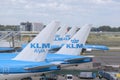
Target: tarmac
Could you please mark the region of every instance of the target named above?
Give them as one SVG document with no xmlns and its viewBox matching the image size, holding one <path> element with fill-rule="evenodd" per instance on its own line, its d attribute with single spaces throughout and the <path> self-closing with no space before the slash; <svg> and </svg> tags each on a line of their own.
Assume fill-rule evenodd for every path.
<svg viewBox="0 0 120 80">
<path fill-rule="evenodd" d="M 115 52 L 117 51 L 94 51 L 92 52 L 84 54 L 87 55 L 91 55 L 95 56 L 93 59 L 93 63 L 101 63 L 102 66 L 109 65 L 120 65 L 120 52 L 119 51 Z M 74 76 L 73 79 L 74 80 L 107 80 L 103 78 L 104 79 L 100 79 L 97 77 L 94 79 L 81 79 L 78 77 Z M 65 77 L 61 76 L 60 77 L 59 75 L 57 80 L 66 80 Z M 79 69 L 81 69 L 80 67 Z M 81 63 L 81 65 L 82 65 L 82 64 Z M 84 65 L 84 64 L 83 63 L 83 65 Z M 88 64 L 87 65 L 88 67 Z"/>
<path fill-rule="evenodd" d="M 93 63 L 87 63 L 89 64 L 83 63 L 85 64 L 80 64 L 78 67 L 74 66 L 71 68 L 67 68 L 73 71 L 70 72 L 72 72 L 73 74 L 73 80 L 105 80 L 107 79 L 101 78 L 103 79 L 99 79 L 97 76 L 95 79 L 81 79 L 75 74 L 74 73 L 73 70 L 74 71 L 78 69 L 81 70 L 82 68 L 85 69 L 85 67 L 87 71 L 90 67 L 91 69 L 91 64 L 96 63 L 101 63 L 101 66 L 110 65 L 120 65 L 120 51 L 93 51 L 91 52 L 86 53 L 83 55 L 93 55 L 94 56 L 93 59 Z M 57 76 L 57 80 L 68 80 L 66 79 L 65 78 L 65 73 L 63 77 L 63 74 L 65 72 L 59 72 L 58 70 L 59 75 Z M 32 80 L 36 80 L 38 79 L 34 79 Z M 53 72 L 54 74 L 56 73 L 54 72 Z M 94 70 L 94 67 L 93 68 Z M 68 73 L 69 75 L 69 72 Z"/>
<path fill-rule="evenodd" d="M 72 73 L 73 73 L 73 75 L 74 75 L 73 70 L 74 71 L 78 69 L 81 70 L 85 70 L 86 69 L 87 70 L 93 68 L 94 69 L 94 67 L 92 67 L 92 64 L 95 63 L 99 63 L 102 65 L 100 66 L 111 65 L 120 65 L 120 49 L 119 48 L 115 48 L 115 50 L 113 49 L 114 50 L 104 51 L 97 51 L 87 52 L 83 54 L 86 56 L 95 56 L 93 58 L 93 63 L 88 63 L 81 64 L 78 66 L 73 66 L 69 68 L 66 68 L 72 70 L 71 74 Z M 94 79 L 80 79 L 80 78 L 76 76 L 76 73 L 75 76 L 73 78 L 73 80 L 101 80 L 98 78 L 98 77 Z M 58 76 L 57 80 L 66 80 L 65 77 L 66 76 L 60 76 L 63 74 L 59 75 Z M 34 78 L 33 80 L 40 80 L 35 78 Z M 100 79 L 103 80 L 107 80 L 103 78 L 104 79 Z"/>
<path fill-rule="evenodd" d="M 75 77 L 74 75 L 73 80 L 107 80 L 103 78 L 104 79 L 99 79 L 98 77 L 94 79 L 81 79 L 77 77 Z M 63 77 L 59 76 L 57 80 L 68 80 L 64 78 L 66 77 Z"/>
<path fill-rule="evenodd" d="M 120 52 L 116 52 L 108 51 L 103 52 L 97 51 L 98 52 L 93 51 L 95 52 L 90 53 L 96 57 L 93 58 L 93 62 L 97 62 L 102 64 L 100 65 L 120 65 Z"/>
</svg>

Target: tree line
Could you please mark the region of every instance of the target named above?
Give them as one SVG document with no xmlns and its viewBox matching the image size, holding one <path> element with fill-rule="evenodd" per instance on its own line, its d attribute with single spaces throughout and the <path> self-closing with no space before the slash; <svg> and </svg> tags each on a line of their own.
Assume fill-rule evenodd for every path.
<svg viewBox="0 0 120 80">
<path fill-rule="evenodd" d="M 101 31 L 106 32 L 104 31 L 111 32 L 120 32 L 120 27 L 116 27 L 106 26 L 101 26 L 97 28 L 95 27 L 92 28 L 91 31 L 96 31 L 94 32 L 98 31 L 97 32 Z M 20 26 L 18 25 L 0 25 L 0 31 L 19 31 L 20 30 Z"/>
<path fill-rule="evenodd" d="M 19 31 L 19 26 L 17 25 L 0 25 L 0 31 Z"/>
<path fill-rule="evenodd" d="M 95 27 L 92 28 L 91 31 L 97 31 L 98 32 L 100 31 L 107 32 L 105 31 L 110 32 L 120 32 L 120 27 L 116 27 L 106 26 L 101 26 L 97 28 Z"/>
</svg>

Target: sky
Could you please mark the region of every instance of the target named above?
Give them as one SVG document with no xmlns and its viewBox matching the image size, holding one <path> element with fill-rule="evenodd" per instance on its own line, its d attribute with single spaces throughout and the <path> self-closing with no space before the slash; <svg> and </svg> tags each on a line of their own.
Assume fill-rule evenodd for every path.
<svg viewBox="0 0 120 80">
<path fill-rule="evenodd" d="M 47 24 L 53 20 L 56 20 L 62 22 L 60 23 L 65 25 L 72 26 L 81 26 L 85 24 L 92 24 L 97 27 L 98 26 L 107 25 L 116 27 L 120 26 L 120 0 L 0 0 L 0 24 L 7 25 L 11 25 L 13 24 L 18 25 L 21 23 L 19 22 L 24 22 L 28 21 L 33 22 L 42 22 L 45 24 Z"/>
</svg>

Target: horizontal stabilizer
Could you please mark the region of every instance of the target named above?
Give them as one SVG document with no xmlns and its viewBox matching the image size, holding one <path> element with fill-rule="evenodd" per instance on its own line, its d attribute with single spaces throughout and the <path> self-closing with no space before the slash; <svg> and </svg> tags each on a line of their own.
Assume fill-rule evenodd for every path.
<svg viewBox="0 0 120 80">
<path fill-rule="evenodd" d="M 33 67 L 29 67 L 23 68 L 26 70 L 36 70 L 41 69 L 48 68 L 52 66 L 55 66 L 51 64 L 52 65 L 40 66 Z"/>
<path fill-rule="evenodd" d="M 87 44 L 82 47 L 84 48 L 88 48 L 96 50 L 109 50 L 109 48 L 107 46 L 103 45 L 97 45 Z"/>
<path fill-rule="evenodd" d="M 77 61 L 82 60 L 87 58 L 74 58 L 76 59 L 65 60 L 65 62 Z"/>
<path fill-rule="evenodd" d="M 66 62 L 73 63 L 82 62 L 80 63 L 91 62 L 92 60 L 92 58 L 88 57 L 84 57 L 82 58 L 77 58 L 64 61 Z"/>
</svg>

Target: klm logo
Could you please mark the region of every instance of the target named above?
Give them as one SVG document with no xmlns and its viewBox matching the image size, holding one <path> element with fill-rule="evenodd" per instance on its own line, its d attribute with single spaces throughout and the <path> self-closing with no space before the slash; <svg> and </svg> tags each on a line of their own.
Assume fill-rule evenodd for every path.
<svg viewBox="0 0 120 80">
<path fill-rule="evenodd" d="M 63 39 L 59 36 L 61 35 L 56 35 L 54 41 L 62 41 Z"/>
<path fill-rule="evenodd" d="M 66 48 L 82 48 L 83 46 L 83 44 L 66 44 Z"/>
<path fill-rule="evenodd" d="M 50 43 L 41 43 L 43 44 L 35 43 L 31 43 L 30 46 L 30 48 L 50 48 Z"/>
<path fill-rule="evenodd" d="M 74 39 L 70 41 L 73 43 L 78 43 L 79 41 L 80 40 Z"/>
<path fill-rule="evenodd" d="M 64 40 L 70 40 L 70 35 L 66 35 L 64 38 Z"/>
<path fill-rule="evenodd" d="M 61 37 L 60 35 L 56 35 L 54 41 L 57 41 L 68 40 L 70 39 L 70 35 L 66 35 L 65 37 Z"/>
<path fill-rule="evenodd" d="M 50 43 L 41 43 L 43 44 L 35 43 L 31 43 L 30 46 L 30 48 L 34 49 L 34 53 L 40 54 L 41 53 L 45 52 L 45 49 L 50 48 Z"/>
<path fill-rule="evenodd" d="M 82 48 L 83 46 L 83 44 L 79 44 L 79 40 L 75 39 L 73 39 L 72 41 L 71 39 L 71 44 L 66 44 L 66 48 Z"/>
</svg>

